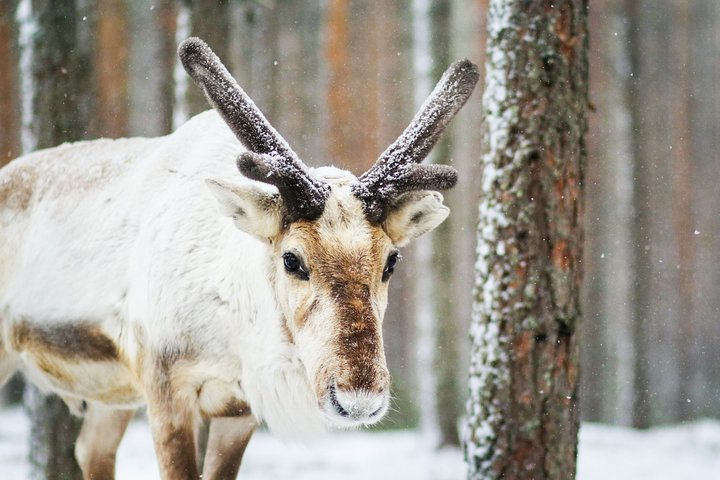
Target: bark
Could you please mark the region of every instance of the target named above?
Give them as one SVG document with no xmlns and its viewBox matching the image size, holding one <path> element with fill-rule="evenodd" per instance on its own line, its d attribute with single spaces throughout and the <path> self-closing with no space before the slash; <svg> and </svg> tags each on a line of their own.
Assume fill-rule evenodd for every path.
<svg viewBox="0 0 720 480">
<path fill-rule="evenodd" d="M 378 81 L 377 77 L 378 61 L 377 28 L 369 27 L 380 18 L 372 13 L 378 7 L 372 3 L 351 2 L 344 0 L 329 2 L 326 17 L 326 36 L 327 42 L 325 53 L 328 69 L 328 86 L 327 93 L 328 115 L 328 155 L 357 175 L 368 169 L 380 153 L 377 139 L 378 111 L 377 99 Z M 354 18 L 365 18 L 366 22 L 355 22 Z"/>
<path fill-rule="evenodd" d="M 720 38 L 717 34 L 720 23 L 720 3 L 712 0 L 689 1 L 691 18 L 690 41 L 690 95 L 692 161 L 693 207 L 692 214 L 694 218 L 692 248 L 696 249 L 693 269 L 695 281 L 693 310 L 695 331 L 692 340 L 692 352 L 698 363 L 694 368 L 692 386 L 694 415 L 701 417 L 720 417 L 720 404 L 717 400 L 720 383 L 720 328 L 720 296 L 717 292 L 720 284 L 720 198 L 716 188 L 720 182 L 719 156 L 720 146 L 720 91 L 715 87 L 720 76 L 720 62 L 715 61 L 720 51 Z"/>
<path fill-rule="evenodd" d="M 609 113 L 610 98 L 613 92 L 612 59 L 607 53 L 612 41 L 612 18 L 609 6 L 612 2 L 602 2 L 593 6 L 589 16 L 589 28 L 593 35 L 589 58 L 592 74 L 590 78 L 590 98 L 595 111 L 588 116 L 588 156 L 591 160 L 587 164 L 585 191 L 585 212 L 586 216 L 584 254 L 584 278 L 582 296 L 582 309 L 586 321 L 581 324 L 579 334 L 582 347 L 581 415 L 583 421 L 602 421 L 604 417 L 604 402 L 611 399 L 606 393 L 605 386 L 608 380 L 607 369 L 608 360 L 605 356 L 608 349 L 607 342 L 597 341 L 607 336 L 607 324 L 603 301 L 608 295 L 608 267 L 608 232 L 612 226 L 607 218 L 609 209 L 608 192 L 612 189 L 610 166 L 613 158 L 607 158 L 605 146 L 610 133 L 607 128 Z"/>
<path fill-rule="evenodd" d="M 156 19 L 160 28 L 159 50 L 158 54 L 160 67 L 159 77 L 159 134 L 169 134 L 173 128 L 174 101 L 175 97 L 174 71 L 177 55 L 176 33 L 177 29 L 177 9 L 174 0 L 159 0 L 156 11 Z"/>
<path fill-rule="evenodd" d="M 674 38 L 674 96 L 673 100 L 674 120 L 673 124 L 672 175 L 674 182 L 675 200 L 673 206 L 675 246 L 676 250 L 677 289 L 679 300 L 677 323 L 677 339 L 675 348 L 678 360 L 678 381 L 675 385 L 674 416 L 677 420 L 686 421 L 692 418 L 693 406 L 693 373 L 698 363 L 692 344 L 695 331 L 693 309 L 695 285 L 693 271 L 696 248 L 694 230 L 695 221 L 692 207 L 693 177 L 693 155 L 691 142 L 690 79 L 692 66 L 690 62 L 690 14 L 688 2 L 682 1 L 675 4 L 676 28 Z"/>
<path fill-rule="evenodd" d="M 192 35 L 203 39 L 224 62 L 228 62 L 229 52 L 228 46 L 230 9 L 228 0 L 192 0 L 191 5 L 191 29 Z M 191 116 L 206 110 L 210 107 L 201 89 L 193 86 L 187 90 L 187 99 L 189 114 Z"/>
<path fill-rule="evenodd" d="M 38 29 L 31 46 L 33 52 L 32 73 L 33 81 L 32 102 L 33 132 L 36 141 L 35 148 L 48 148 L 67 141 L 80 140 L 88 129 L 90 112 L 88 108 L 90 87 L 91 62 L 86 49 L 81 47 L 78 24 L 81 18 L 75 1 L 61 0 L 32 0 L 32 10 Z M 30 450 L 31 478 L 54 480 L 81 479 L 82 475 L 74 457 L 74 447 L 81 421 L 70 414 L 63 401 L 54 395 L 46 396 L 30 385 L 26 393 L 25 403 L 31 422 L 31 446 Z"/>
<path fill-rule="evenodd" d="M 433 253 L 431 270 L 434 274 L 433 302 L 434 310 L 435 343 L 434 356 L 436 410 L 435 414 L 439 433 L 439 446 L 459 446 L 460 442 L 457 427 L 457 420 L 460 416 L 463 408 L 462 394 L 460 390 L 460 379 L 457 374 L 460 343 L 458 304 L 453 281 L 457 274 L 457 252 L 447 247 L 453 244 L 453 232 L 459 229 L 460 225 L 456 218 L 452 215 L 432 233 Z M 432 80 L 439 79 L 444 70 L 452 61 L 450 50 L 451 46 L 452 13 L 450 0 L 433 1 L 429 12 L 431 36 Z M 453 132 L 454 123 L 433 150 L 434 163 L 447 163 L 451 162 L 454 145 Z M 454 191 L 446 194 L 449 203 Z"/>
<path fill-rule="evenodd" d="M 391 144 L 404 129 L 414 114 L 412 89 L 408 88 L 412 83 L 412 60 L 407 51 L 412 35 L 410 27 L 409 0 L 394 0 L 383 2 L 377 2 L 375 22 L 372 28 L 377 36 L 373 43 L 380 46 L 378 50 L 378 95 L 379 109 L 377 139 L 379 151 Z M 408 428 L 416 426 L 418 421 L 416 348 L 411 339 L 416 337 L 414 311 L 408 306 L 415 305 L 413 257 L 412 247 L 403 251 L 401 264 L 390 282 L 389 303 L 383 327 L 388 366 L 393 375 L 393 395 L 395 407 L 386 423 L 393 428 Z M 370 152 L 370 162 L 381 152 Z"/>
<path fill-rule="evenodd" d="M 90 90 L 90 76 L 92 65 L 89 58 L 79 55 L 78 34 L 78 12 L 75 1 L 51 0 L 31 0 L 39 27 L 38 34 L 34 37 L 32 74 L 34 78 L 33 105 L 32 103 L 35 130 L 36 148 L 45 148 L 55 146 L 67 141 L 73 141 L 81 139 L 87 130 L 88 123 L 87 112 L 84 108 L 87 103 L 87 95 Z"/>
<path fill-rule="evenodd" d="M 458 171 L 458 184 L 445 194 L 445 201 L 451 211 L 451 219 L 454 225 L 451 231 L 451 243 L 445 249 L 453 252 L 452 267 L 454 272 L 450 287 L 453 297 L 457 335 L 455 340 L 458 356 L 454 374 L 462 388 L 458 395 L 463 407 L 467 399 L 466 381 L 469 364 L 469 344 L 467 338 L 472 310 L 472 288 L 474 277 L 475 238 L 473 234 L 477 219 L 477 206 L 480 200 L 480 191 L 476 180 L 481 175 L 481 166 L 477 159 L 477 152 L 481 151 L 481 138 L 477 133 L 482 125 L 482 81 L 477 86 L 475 92 L 452 123 L 452 148 L 450 162 Z M 484 54 L 486 46 L 486 30 L 487 0 L 453 0 L 452 59 L 469 58 L 481 67 L 480 78 L 484 77 Z M 462 415 L 464 410 L 455 413 Z"/>
<path fill-rule="evenodd" d="M 318 166 L 324 163 L 325 159 L 321 149 L 322 141 L 319 134 L 322 109 L 318 108 L 324 100 L 324 91 L 320 68 L 320 60 L 322 56 L 319 33 L 322 27 L 321 6 L 319 1 L 296 2 L 284 0 L 276 3 L 274 14 L 278 16 L 277 55 L 273 60 L 273 68 L 282 80 L 277 83 L 278 109 L 278 118 L 274 120 L 275 126 L 288 141 L 292 147 L 308 165 Z"/>
<path fill-rule="evenodd" d="M 472 353 L 465 447 L 469 478 L 574 478 L 576 464 L 578 421 L 578 347 L 576 331 L 581 317 L 579 295 L 581 276 L 583 193 L 588 70 L 587 65 L 587 1 L 581 0 L 546 2 L 489 1 L 486 88 L 483 99 L 485 114 L 483 162 L 483 199 L 480 204 L 475 310 L 471 327 Z"/>
<path fill-rule="evenodd" d="M 590 129 L 590 161 L 587 174 L 586 249 L 584 264 L 586 269 L 583 338 L 584 352 L 582 410 L 588 420 L 609 421 L 625 425 L 631 425 L 635 390 L 636 343 L 634 331 L 633 300 L 637 284 L 634 270 L 633 241 L 638 195 L 636 161 L 634 146 L 637 139 L 637 119 L 630 107 L 635 92 L 633 84 L 637 66 L 632 64 L 629 44 L 632 33 L 624 0 L 611 0 L 598 5 L 591 10 L 591 30 L 596 35 L 591 59 L 591 97 L 597 111 Z"/>
<path fill-rule="evenodd" d="M 128 75 L 129 59 L 128 10 L 125 0 L 98 0 L 97 5 L 97 18 L 96 22 L 97 38 L 97 44 L 95 60 L 95 71 L 97 98 L 97 121 L 96 132 L 98 136 L 115 138 L 128 136 L 129 130 Z"/>
<path fill-rule="evenodd" d="M 675 193 L 665 180 L 671 177 L 671 147 L 674 142 L 672 122 L 675 113 L 669 102 L 658 102 L 657 98 L 673 98 L 674 87 L 671 40 L 667 34 L 673 23 L 671 17 L 652 7 L 649 2 L 638 2 L 627 0 L 625 8 L 629 21 L 629 48 L 631 73 L 629 101 L 634 135 L 632 148 L 634 189 L 633 200 L 631 283 L 631 304 L 633 308 L 634 377 L 633 426 L 640 428 L 650 427 L 655 414 L 659 418 L 672 418 L 672 395 L 668 395 L 670 383 L 677 383 L 677 359 L 674 346 L 668 340 L 676 329 L 678 298 L 676 284 L 676 264 L 671 211 L 672 213 Z"/>
<path fill-rule="evenodd" d="M 18 34 L 15 19 L 17 0 L 0 1 L 0 59 L 3 59 L 3 66 L 0 70 L 0 112 L 4 112 L 0 117 L 0 167 L 19 155 L 21 147 L 20 141 L 21 121 L 19 91 L 19 78 L 17 69 L 18 61 L 17 38 Z"/>
</svg>

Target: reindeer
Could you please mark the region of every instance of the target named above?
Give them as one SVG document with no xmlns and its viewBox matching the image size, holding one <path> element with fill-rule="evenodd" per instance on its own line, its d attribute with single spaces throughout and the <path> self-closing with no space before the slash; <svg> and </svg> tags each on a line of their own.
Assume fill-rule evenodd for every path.
<svg viewBox="0 0 720 480">
<path fill-rule="evenodd" d="M 260 420 L 274 432 L 299 438 L 328 427 L 350 428 L 377 423 L 388 410 L 390 378 L 384 355 L 381 327 L 388 298 L 388 283 L 399 259 L 398 249 L 440 224 L 449 215 L 439 192 L 456 184 L 457 172 L 450 166 L 421 164 L 453 116 L 468 99 L 478 79 L 477 67 L 466 60 L 451 65 L 409 126 L 360 178 L 334 167 L 308 168 L 274 129 L 205 43 L 192 37 L 179 46 L 180 59 L 193 80 L 202 87 L 214 109 L 197 115 L 166 137 L 79 142 L 28 154 L 0 170 L 0 386 L 18 367 L 38 386 L 60 395 L 84 420 L 75 453 L 86 478 L 114 478 L 115 452 L 135 409 L 145 404 L 163 479 L 198 479 L 195 426 L 203 419 L 211 422 L 202 478 L 236 478 L 243 451 Z"/>
</svg>

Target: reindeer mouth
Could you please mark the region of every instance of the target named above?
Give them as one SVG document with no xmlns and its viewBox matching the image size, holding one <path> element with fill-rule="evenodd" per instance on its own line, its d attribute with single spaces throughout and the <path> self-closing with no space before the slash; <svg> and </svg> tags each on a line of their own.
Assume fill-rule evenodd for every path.
<svg viewBox="0 0 720 480">
<path fill-rule="evenodd" d="M 382 417 L 387 409 L 387 396 L 385 392 L 377 393 L 373 393 L 366 390 L 348 391 L 338 390 L 336 382 L 332 381 L 328 388 L 324 410 L 330 419 L 339 426 L 354 427 L 373 424 L 379 421 Z"/>
</svg>

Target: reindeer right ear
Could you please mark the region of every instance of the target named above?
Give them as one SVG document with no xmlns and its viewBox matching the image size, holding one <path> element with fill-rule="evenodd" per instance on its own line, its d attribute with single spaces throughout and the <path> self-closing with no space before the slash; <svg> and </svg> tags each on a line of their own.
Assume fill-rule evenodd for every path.
<svg viewBox="0 0 720 480">
<path fill-rule="evenodd" d="M 281 204 L 280 195 L 273 188 L 260 183 L 251 181 L 236 184 L 217 179 L 206 179 L 206 183 L 218 202 L 220 211 L 223 215 L 231 217 L 238 228 L 243 231 L 265 241 L 277 235 L 281 228 Z"/>
</svg>

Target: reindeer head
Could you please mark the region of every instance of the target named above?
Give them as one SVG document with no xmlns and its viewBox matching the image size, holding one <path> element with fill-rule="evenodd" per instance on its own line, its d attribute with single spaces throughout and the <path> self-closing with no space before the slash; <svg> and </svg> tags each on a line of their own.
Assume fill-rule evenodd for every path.
<svg viewBox="0 0 720 480">
<path fill-rule="evenodd" d="M 382 342 L 381 325 L 387 303 L 388 283 L 399 257 L 398 248 L 439 225 L 449 214 L 438 191 L 453 187 L 458 175 L 452 167 L 441 165 L 420 165 L 452 118 L 470 96 L 478 78 L 477 68 L 467 60 L 455 63 L 447 71 L 404 133 L 384 152 L 372 168 L 359 177 L 330 166 L 312 170 L 305 166 L 270 124 L 205 43 L 193 37 L 180 44 L 179 52 L 183 65 L 247 150 L 236 160 L 240 172 L 251 181 L 211 180 L 207 181 L 225 213 L 233 218 L 238 228 L 267 243 L 272 254 L 272 277 L 277 300 L 283 313 L 289 340 L 294 342 L 316 393 L 320 409 L 334 425 L 347 426 L 376 423 L 386 413 L 389 402 L 389 379 Z"/>
</svg>

